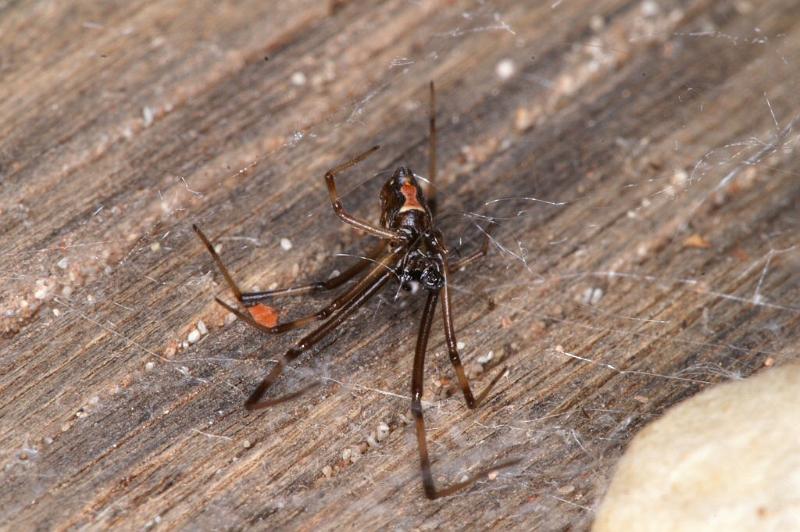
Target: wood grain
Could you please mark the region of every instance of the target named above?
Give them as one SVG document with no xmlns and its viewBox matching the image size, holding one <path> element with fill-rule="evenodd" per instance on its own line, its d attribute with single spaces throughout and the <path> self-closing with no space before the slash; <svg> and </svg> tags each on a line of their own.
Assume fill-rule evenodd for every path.
<svg viewBox="0 0 800 532">
<path fill-rule="evenodd" d="M 268 528 L 273 529 L 586 529 L 618 459 L 633 434 L 667 407 L 709 385 L 798 359 L 800 328 L 797 138 L 800 7 L 796 2 L 624 1 L 517 2 L 513 1 L 334 2 L 164 2 L 0 3 L 0 330 L 1 528 L 14 529 Z M 325 386 L 307 398 L 260 413 L 245 413 L 241 402 L 295 336 L 263 338 L 241 323 L 226 324 L 212 297 L 230 297 L 190 225 L 198 222 L 221 246 L 221 254 L 244 287 L 281 286 L 323 277 L 350 264 L 370 240 L 336 221 L 321 178 L 327 168 L 379 142 L 381 151 L 339 180 L 347 208 L 375 219 L 382 173 L 402 164 L 427 172 L 427 82 L 434 79 L 440 96 L 440 225 L 454 248 L 474 249 L 488 217 L 499 222 L 488 259 L 453 278 L 457 332 L 480 389 L 495 366 L 511 368 L 491 401 L 472 413 L 454 391 L 442 331 L 435 330 L 429 350 L 426 417 L 437 482 L 448 483 L 479 467 L 515 456 L 523 463 L 452 497 L 432 503 L 423 498 L 408 400 L 413 341 L 423 301 L 385 291 L 320 348 L 291 367 L 276 394 L 322 377 Z M 282 318 L 316 307 L 325 297 L 279 303 Z M 366 444 L 381 422 L 391 431 L 376 447 Z M 195 344 L 184 343 L 200 320 L 209 328 Z M 489 368 L 474 362 L 491 351 Z"/>
</svg>

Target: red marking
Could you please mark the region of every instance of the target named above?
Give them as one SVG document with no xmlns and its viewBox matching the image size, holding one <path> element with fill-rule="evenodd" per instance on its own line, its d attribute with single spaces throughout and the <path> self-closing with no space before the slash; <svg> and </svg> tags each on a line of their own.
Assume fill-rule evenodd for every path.
<svg viewBox="0 0 800 532">
<path fill-rule="evenodd" d="M 248 310 L 255 321 L 261 325 L 268 327 L 273 327 L 277 325 L 278 317 L 278 312 L 271 307 L 259 303 L 251 307 L 248 307 Z"/>
<path fill-rule="evenodd" d="M 401 187 L 401 192 L 405 198 L 405 201 L 400 211 L 405 210 L 413 209 L 418 210 L 423 210 L 423 209 L 418 200 L 417 193 L 417 188 L 409 182 L 405 182 Z"/>
</svg>

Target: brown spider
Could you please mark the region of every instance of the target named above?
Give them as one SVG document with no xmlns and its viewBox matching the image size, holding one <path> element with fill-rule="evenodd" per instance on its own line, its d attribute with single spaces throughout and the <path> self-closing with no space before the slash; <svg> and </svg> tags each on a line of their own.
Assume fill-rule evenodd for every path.
<svg viewBox="0 0 800 532">
<path fill-rule="evenodd" d="M 193 228 L 206 247 L 240 304 L 251 307 L 268 298 L 334 289 L 344 284 L 372 264 L 368 273 L 324 308 L 305 317 L 269 326 L 217 298 L 219 304 L 253 327 L 270 334 L 277 334 L 305 326 L 316 321 L 326 320 L 316 329 L 299 340 L 278 362 L 256 388 L 244 404 L 248 410 L 265 408 L 296 398 L 318 383 L 280 397 L 261 400 L 265 393 L 281 374 L 286 364 L 312 347 L 337 327 L 393 277 L 398 278 L 401 287 L 409 291 L 415 282 L 426 290 L 427 297 L 417 338 L 411 385 L 412 401 L 411 408 L 415 421 L 424 491 L 429 500 L 452 494 L 496 470 L 516 464 L 518 460 L 508 461 L 477 472 L 465 480 L 442 489 L 435 488 L 430 465 L 422 407 L 424 358 L 435 309 L 440 293 L 448 353 L 468 407 L 473 409 L 480 405 L 492 388 L 505 373 L 504 367 L 478 396 L 474 397 L 459 356 L 453 323 L 448 282 L 449 275 L 487 254 L 489 241 L 488 234 L 481 248 L 470 255 L 449 263 L 442 234 L 432 225 L 435 208 L 435 190 L 430 186 L 427 197 L 412 171 L 405 167 L 398 168 L 381 189 L 381 216 L 379 227 L 350 214 L 344 209 L 335 188 L 335 176 L 360 162 L 380 147 L 376 146 L 325 173 L 325 179 L 334 211 L 344 222 L 381 239 L 380 243 L 355 265 L 328 281 L 262 292 L 242 293 L 209 240 L 195 224 Z M 429 183 L 435 182 L 436 163 L 435 90 L 430 82 L 430 140 Z"/>
</svg>

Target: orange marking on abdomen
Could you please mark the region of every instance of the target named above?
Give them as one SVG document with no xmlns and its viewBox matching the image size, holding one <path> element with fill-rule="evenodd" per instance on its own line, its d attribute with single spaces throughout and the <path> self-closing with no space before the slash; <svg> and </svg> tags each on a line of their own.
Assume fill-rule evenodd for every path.
<svg viewBox="0 0 800 532">
<path fill-rule="evenodd" d="M 401 192 L 405 199 L 404 203 L 399 212 L 404 212 L 410 210 L 414 210 L 425 211 L 418 200 L 417 189 L 413 184 L 407 182 L 401 185 Z"/>
</svg>

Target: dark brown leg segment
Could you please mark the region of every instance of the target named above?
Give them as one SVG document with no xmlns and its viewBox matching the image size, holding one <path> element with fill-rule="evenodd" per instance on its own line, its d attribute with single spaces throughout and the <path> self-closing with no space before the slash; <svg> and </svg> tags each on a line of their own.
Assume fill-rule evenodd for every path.
<svg viewBox="0 0 800 532">
<path fill-rule="evenodd" d="M 335 181 L 335 176 L 345 170 L 355 165 L 363 160 L 379 148 L 379 145 L 374 147 L 346 162 L 327 171 L 325 175 L 325 178 L 333 208 L 337 216 L 346 223 L 380 238 L 392 240 L 400 240 L 400 235 L 394 231 L 374 225 L 362 219 L 349 214 L 344 208 L 336 190 Z"/>
<path fill-rule="evenodd" d="M 405 246 L 386 256 L 374 265 L 371 271 L 358 282 L 336 298 L 327 306 L 316 312 L 300 318 L 270 327 L 258 322 L 250 315 L 226 303 L 219 298 L 215 298 L 218 303 L 243 321 L 267 334 L 280 334 L 287 331 L 303 327 L 313 322 L 326 319 L 339 309 L 344 307 L 352 300 L 359 297 L 362 291 L 367 289 L 373 282 L 384 274 L 395 275 L 393 267 L 397 261 L 405 252 Z"/>
<path fill-rule="evenodd" d="M 251 306 L 263 300 L 275 297 L 301 295 L 312 292 L 330 290 L 337 288 L 365 269 L 385 250 L 387 242 L 382 241 L 370 251 L 358 262 L 340 274 L 326 281 L 315 282 L 295 287 L 258 292 L 242 292 L 236 283 L 206 235 L 196 225 L 192 225 L 194 230 L 203 243 L 234 294 L 237 300 L 247 307 Z"/>
<path fill-rule="evenodd" d="M 237 300 L 242 302 L 242 293 L 238 286 L 235 282 L 216 251 L 210 241 L 197 225 L 193 224 L 192 227 L 195 232 L 201 240 L 212 257 L 217 267 L 222 274 Z"/>
<path fill-rule="evenodd" d="M 479 249 L 467 256 L 461 258 L 449 264 L 446 270 L 451 273 L 455 272 L 471 264 L 484 257 L 488 252 L 491 236 L 491 225 L 489 230 L 487 230 L 482 244 Z"/>
<path fill-rule="evenodd" d="M 339 325 L 356 309 L 372 296 L 393 276 L 394 272 L 381 266 L 377 266 L 343 298 L 337 312 L 327 321 L 297 342 L 278 362 L 256 388 L 245 403 L 245 407 L 250 410 L 266 408 L 295 398 L 317 384 L 313 384 L 298 391 L 277 398 L 261 401 L 262 397 L 281 374 L 285 365 L 312 347 Z"/>
<path fill-rule="evenodd" d="M 367 253 L 367 255 L 338 275 L 325 281 L 314 282 L 299 286 L 272 290 L 259 292 L 242 293 L 242 303 L 246 306 L 250 306 L 263 300 L 276 297 L 302 295 L 313 292 L 326 291 L 337 288 L 345 283 L 364 270 L 379 257 L 386 247 L 387 241 L 384 240 Z"/>
<path fill-rule="evenodd" d="M 427 498 L 432 500 L 450 495 L 470 485 L 481 478 L 485 477 L 494 471 L 516 464 L 520 460 L 510 460 L 493 467 L 482 469 L 465 480 L 451 485 L 442 489 L 436 489 L 432 475 L 430 459 L 428 452 L 425 426 L 421 401 L 423 393 L 423 380 L 425 355 L 430 331 L 438 298 L 438 292 L 432 290 L 428 295 L 420 326 L 415 353 L 411 387 L 412 399 L 411 409 L 415 422 L 424 492 Z"/>
<path fill-rule="evenodd" d="M 454 329 L 448 284 L 448 268 L 445 260 L 445 267 L 442 268 L 444 277 L 442 304 L 442 308 L 446 340 L 448 348 L 449 357 L 457 376 L 458 381 L 468 407 L 474 409 L 480 405 L 494 386 L 505 373 L 507 368 L 502 368 L 498 373 L 479 395 L 476 400 L 473 395 L 458 352 L 457 343 Z"/>
<path fill-rule="evenodd" d="M 426 193 L 429 206 L 434 217 L 437 211 L 436 190 L 437 164 L 437 141 L 436 118 L 436 106 L 434 82 L 430 81 L 430 88 L 429 126 L 429 169 L 428 176 L 430 184 Z"/>
</svg>

